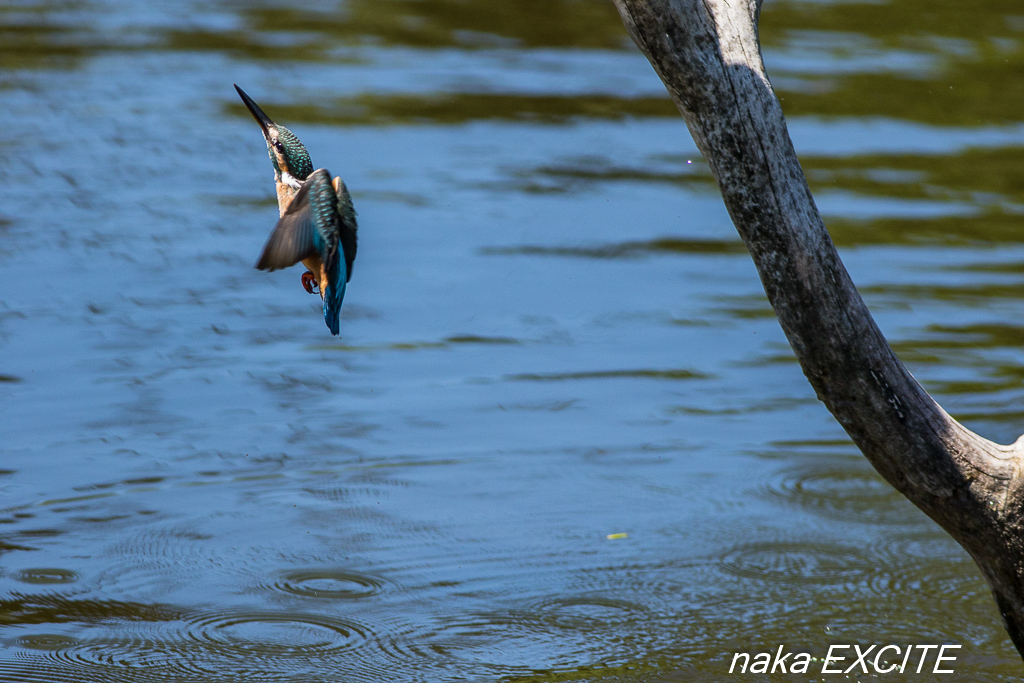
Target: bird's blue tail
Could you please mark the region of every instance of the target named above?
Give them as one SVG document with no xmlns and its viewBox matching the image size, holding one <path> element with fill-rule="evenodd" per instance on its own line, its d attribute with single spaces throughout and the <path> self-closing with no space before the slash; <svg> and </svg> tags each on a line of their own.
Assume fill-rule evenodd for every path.
<svg viewBox="0 0 1024 683">
<path fill-rule="evenodd" d="M 346 270 L 344 260 L 339 258 L 338 272 L 330 278 L 324 293 L 323 308 L 325 321 L 332 335 L 338 335 L 340 330 L 340 315 L 346 287 Z"/>
</svg>

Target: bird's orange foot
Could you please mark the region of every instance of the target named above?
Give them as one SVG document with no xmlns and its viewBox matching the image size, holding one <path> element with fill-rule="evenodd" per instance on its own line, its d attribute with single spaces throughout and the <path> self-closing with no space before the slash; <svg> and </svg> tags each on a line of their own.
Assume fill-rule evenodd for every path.
<svg viewBox="0 0 1024 683">
<path fill-rule="evenodd" d="M 316 290 L 318 290 L 318 283 L 315 277 L 311 271 L 306 271 L 301 275 L 301 280 L 304 290 L 311 294 Z"/>
</svg>

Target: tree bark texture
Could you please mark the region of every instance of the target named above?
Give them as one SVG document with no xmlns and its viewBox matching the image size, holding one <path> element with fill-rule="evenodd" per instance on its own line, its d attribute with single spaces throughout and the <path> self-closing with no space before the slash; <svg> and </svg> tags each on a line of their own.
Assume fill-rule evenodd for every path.
<svg viewBox="0 0 1024 683">
<path fill-rule="evenodd" d="M 785 120 L 762 63 L 757 28 L 761 0 L 614 0 L 630 35 L 654 67 L 678 107 L 718 183 L 731 218 L 753 258 L 768 297 L 805 374 L 816 393 L 880 474 L 956 539 L 974 559 L 989 582 L 1008 631 L 1018 650 L 1024 655 L 1024 489 L 1020 469 L 1024 438 L 1007 447 L 984 439 L 956 422 L 931 398 L 898 359 L 877 326 L 842 263 L 815 204 L 788 133 Z"/>
</svg>

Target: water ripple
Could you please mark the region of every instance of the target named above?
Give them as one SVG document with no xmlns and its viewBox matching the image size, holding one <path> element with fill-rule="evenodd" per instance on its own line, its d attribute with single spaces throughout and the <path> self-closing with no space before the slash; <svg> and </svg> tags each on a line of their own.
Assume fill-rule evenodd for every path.
<svg viewBox="0 0 1024 683">
<path fill-rule="evenodd" d="M 18 646 L 34 654 L 21 658 L 25 661 L 38 657 L 46 660 L 51 678 L 60 670 L 60 679 L 69 683 L 80 681 L 125 680 L 129 674 L 132 681 L 200 680 L 206 682 L 236 679 L 240 674 L 253 681 L 288 681 L 310 672 L 311 662 L 333 661 L 339 670 L 350 660 L 359 662 L 359 670 L 375 676 L 385 671 L 376 667 L 379 651 L 357 652 L 377 643 L 377 638 L 369 628 L 357 622 L 332 616 L 303 612 L 280 612 L 268 610 L 233 610 L 220 613 L 197 613 L 180 620 L 152 622 L 115 621 L 93 624 L 72 636 L 44 633 L 21 636 L 16 641 Z M 20 668 L 12 661 L 8 667 L 12 672 Z M 0 668 L 0 680 L 5 680 L 5 671 Z"/>
<path fill-rule="evenodd" d="M 725 553 L 720 560 L 722 569 L 731 574 L 745 578 L 776 582 L 809 583 L 843 583 L 859 581 L 875 572 L 875 565 L 864 551 L 851 546 L 804 542 L 790 542 L 776 543 L 766 542 L 739 546 Z"/>
<path fill-rule="evenodd" d="M 304 597 L 347 600 L 367 598 L 378 594 L 384 589 L 386 582 L 378 577 L 340 569 L 305 569 L 281 572 L 272 585 L 272 589 Z"/>
<path fill-rule="evenodd" d="M 906 522 L 906 514 L 909 504 L 879 476 L 865 466 L 855 467 L 845 467 L 840 464 L 824 463 L 815 463 L 785 469 L 770 480 L 758 491 L 761 496 L 790 503 L 827 518 L 875 524 L 902 524 Z"/>
<path fill-rule="evenodd" d="M 576 596 L 574 597 L 557 597 L 540 600 L 524 611 L 521 621 L 524 625 L 531 626 L 546 631 L 552 628 L 579 631 L 592 631 L 604 629 L 614 629 L 626 626 L 645 614 L 647 610 L 642 606 L 626 600 L 596 596 Z"/>
<path fill-rule="evenodd" d="M 57 568 L 33 568 L 31 569 L 23 569 L 14 574 L 15 580 L 25 583 L 41 585 L 60 584 L 66 584 L 76 582 L 80 577 L 76 572 L 69 570 Z"/>
<path fill-rule="evenodd" d="M 317 614 L 255 610 L 230 612 L 226 614 L 204 615 L 191 622 L 186 629 L 187 637 L 202 648 L 228 658 L 265 659 L 324 656 L 355 648 L 367 639 L 370 630 L 354 622 Z"/>
</svg>

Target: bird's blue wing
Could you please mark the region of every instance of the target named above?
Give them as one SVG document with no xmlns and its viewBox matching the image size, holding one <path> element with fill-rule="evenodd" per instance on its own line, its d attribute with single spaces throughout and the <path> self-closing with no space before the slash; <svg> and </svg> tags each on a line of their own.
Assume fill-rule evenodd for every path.
<svg viewBox="0 0 1024 683">
<path fill-rule="evenodd" d="M 340 218 L 340 232 L 339 237 L 344 255 L 346 271 L 346 280 L 351 279 L 353 263 L 356 255 L 357 243 L 357 229 L 356 214 L 351 197 L 346 186 L 339 176 L 332 181 L 336 194 L 337 207 Z"/>
<path fill-rule="evenodd" d="M 309 195 L 312 188 L 308 180 L 296 194 L 273 230 L 256 265 L 257 269 L 272 271 L 278 269 L 287 268 L 320 251 L 310 209 Z"/>
</svg>

